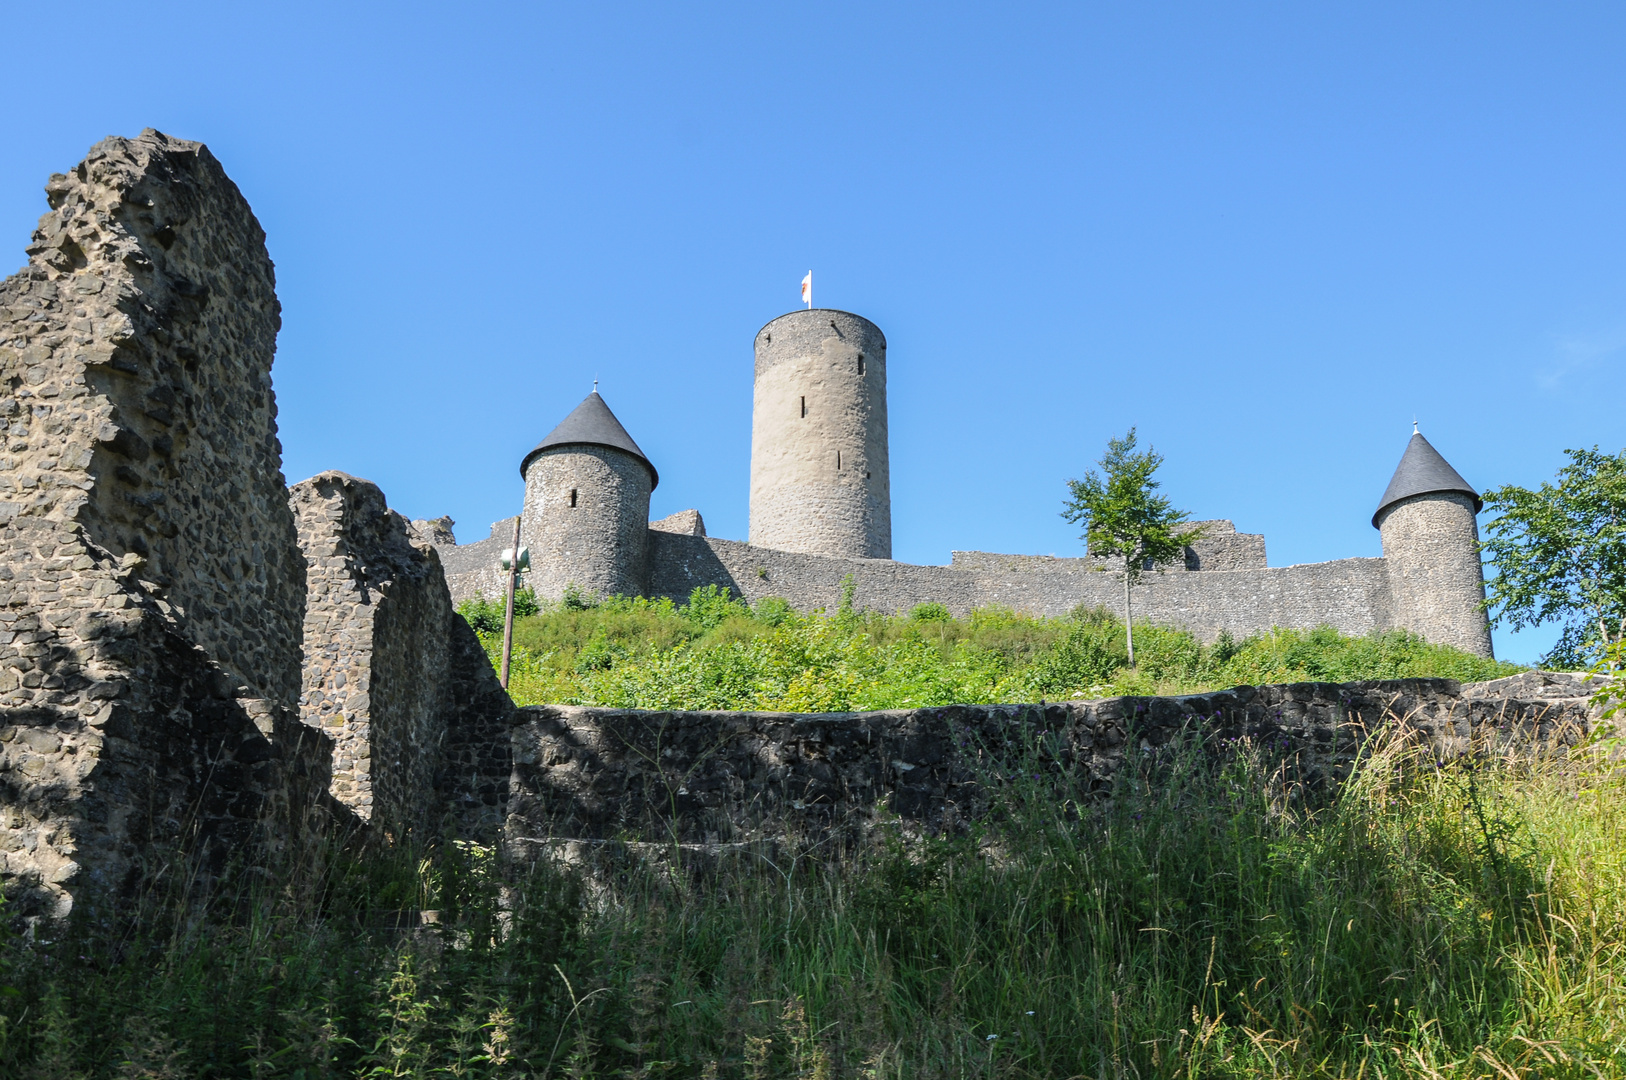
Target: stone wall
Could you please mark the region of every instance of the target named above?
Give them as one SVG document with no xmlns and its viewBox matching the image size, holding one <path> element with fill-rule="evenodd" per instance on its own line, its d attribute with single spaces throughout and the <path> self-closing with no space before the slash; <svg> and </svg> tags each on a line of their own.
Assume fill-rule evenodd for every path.
<svg viewBox="0 0 1626 1080">
<path fill-rule="evenodd" d="M 779 551 L 674 528 L 671 519 L 650 528 L 648 594 L 684 601 L 696 586 L 723 586 L 749 601 L 778 596 L 801 610 L 834 609 L 840 602 L 843 581 L 852 578 L 857 606 L 890 613 L 905 612 L 920 603 L 939 602 L 960 616 L 979 606 L 1000 605 L 1037 615 L 1064 617 L 1080 605 L 1122 609 L 1122 579 L 1101 559 L 954 552 L 949 566 L 923 566 L 898 562 Z M 1395 627 L 1385 559 L 1363 558 L 1269 569 L 1262 535 L 1238 533 L 1230 521 L 1199 522 L 1208 535 L 1188 548 L 1182 562 L 1146 572 L 1131 596 L 1136 618 L 1187 628 L 1209 642 L 1225 630 L 1238 637 L 1279 626 L 1306 628 L 1327 623 L 1350 635 Z M 441 550 L 454 600 L 501 596 L 506 580 L 495 564 L 513 525 L 498 522 L 488 540 Z"/>
<path fill-rule="evenodd" d="M 683 599 L 698 585 L 725 585 L 749 601 L 777 595 L 801 610 L 837 607 L 844 579 L 852 577 L 857 606 L 888 612 L 905 611 L 922 602 L 942 603 L 959 616 L 979 606 L 1001 605 L 1038 615 L 1064 616 L 1080 605 L 1121 609 L 1123 584 L 1118 574 L 1100 571 L 1095 560 L 997 556 L 974 553 L 950 566 L 920 566 L 884 560 L 861 560 L 775 551 L 715 538 L 652 532 L 651 594 Z M 1206 641 L 1226 630 L 1238 637 L 1276 627 L 1311 627 L 1325 622 L 1352 636 L 1391 627 L 1386 566 L 1382 559 L 1350 559 L 1280 568 L 1191 572 L 1179 567 L 1146 573 L 1132 592 L 1135 618 L 1188 628 Z"/>
<path fill-rule="evenodd" d="M 636 839 L 706 845 L 789 838 L 812 841 L 843 835 L 856 838 L 882 812 L 933 830 L 985 818 L 994 789 L 1021 777 L 1051 775 L 1087 798 L 1106 794 L 1131 750 L 1154 754 L 1185 731 L 1218 752 L 1244 738 L 1290 760 L 1296 779 L 1314 791 L 1346 778 L 1367 734 L 1398 724 L 1446 758 L 1502 743 L 1576 745 L 1598 720 L 1590 684 L 1578 676 L 1536 672 L 1468 687 L 1443 679 L 1253 687 L 1173 698 L 1120 698 L 1061 704 L 950 707 L 853 714 L 787 714 L 740 712 L 661 712 L 549 706 L 525 708 L 513 736 L 515 765 L 507 839 L 517 856 L 532 856 L 558 840 Z"/>
<path fill-rule="evenodd" d="M 1267 569 L 1264 537 L 1259 534 L 1238 533 L 1230 520 L 1191 521 L 1185 528 L 1203 531 L 1200 538 L 1185 546 L 1182 557 L 1178 561 L 1145 568 L 1160 573 L 1203 572 Z M 1079 572 L 1119 572 L 1122 564 L 1117 560 L 1094 556 L 1070 557 L 1000 554 L 975 551 L 953 551 L 949 567 L 959 571 L 985 574 Z"/>
<path fill-rule="evenodd" d="M 707 535 L 703 520 L 699 512 L 693 509 L 680 511 L 658 520 L 650 522 L 650 530 L 676 533 L 685 535 L 700 536 Z"/>
<path fill-rule="evenodd" d="M 466 544 L 451 546 L 436 545 L 454 603 L 482 597 L 494 599 L 503 596 L 508 575 L 500 567 L 501 552 L 512 545 L 514 517 L 492 523 L 490 533 L 486 538 Z M 521 578 L 521 587 L 528 585 L 527 576 Z"/>
<path fill-rule="evenodd" d="M 299 542 L 307 560 L 309 591 L 305 621 L 302 720 L 334 739 L 331 795 L 363 818 L 391 831 L 426 832 L 450 810 L 464 820 L 465 832 L 490 832 L 499 818 L 502 782 L 507 772 L 506 735 L 514 710 L 470 628 L 454 611 L 434 545 L 414 541 L 411 522 L 389 509 L 378 486 L 340 472 L 326 472 L 294 486 L 288 494 L 299 523 Z"/>
<path fill-rule="evenodd" d="M 112 898 L 135 887 L 162 850 L 191 850 L 206 878 L 232 858 L 273 857 L 323 804 L 327 750 L 295 721 L 305 581 L 282 480 L 270 370 L 280 317 L 263 233 L 244 199 L 205 147 L 148 131 L 136 139 L 104 139 L 72 173 L 54 175 L 45 189 L 50 207 L 28 245 L 29 265 L 0 285 L 0 421 L 5 445 L 0 468 L 0 877 L 26 913 L 63 915 L 79 896 Z"/>
</svg>

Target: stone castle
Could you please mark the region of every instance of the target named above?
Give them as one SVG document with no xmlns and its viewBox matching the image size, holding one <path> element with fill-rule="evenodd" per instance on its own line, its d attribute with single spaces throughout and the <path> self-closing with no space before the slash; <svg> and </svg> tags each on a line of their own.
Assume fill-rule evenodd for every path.
<svg viewBox="0 0 1626 1080">
<path fill-rule="evenodd" d="M 658 471 L 595 391 L 521 460 L 525 489 L 520 539 L 532 552 L 531 583 L 541 598 L 557 599 L 572 587 L 585 594 L 687 597 L 696 586 L 716 585 L 752 602 L 773 595 L 801 609 L 834 608 L 848 579 L 856 586 L 855 604 L 891 612 L 934 601 L 959 614 L 991 603 L 1042 615 L 1063 615 L 1080 605 L 1118 607 L 1122 580 L 1103 560 L 955 552 L 948 566 L 919 566 L 892 561 L 885 337 L 871 321 L 842 311 L 803 309 L 768 322 L 756 335 L 748 543 L 708 537 L 698 510 L 650 523 L 649 506 Z M 1478 495 L 1421 434 L 1413 434 L 1371 521 L 1381 533 L 1383 556 L 1269 568 L 1262 535 L 1238 533 L 1231 521 L 1203 521 L 1204 536 L 1187 547 L 1183 561 L 1144 575 L 1132 594 L 1137 617 L 1190 629 L 1203 638 L 1329 624 L 1351 636 L 1399 627 L 1485 657 L 1492 654 L 1477 531 Z M 503 594 L 500 552 L 512 543 L 513 519 L 496 523 L 487 539 L 458 547 L 448 527 L 434 533 L 455 599 Z"/>
<path fill-rule="evenodd" d="M 0 879 L 7 918 L 56 919 L 75 911 L 112 913 L 154 880 L 211 885 L 237 868 L 283 871 L 341 837 L 457 837 L 521 848 L 570 828 L 594 837 L 634 828 L 633 808 L 683 815 L 704 834 L 769 813 L 861 811 L 882 799 L 898 813 L 942 816 L 964 784 L 943 732 L 961 722 L 1010 733 L 1038 717 L 1067 736 L 1097 781 L 1111 773 L 1145 713 L 1171 732 L 1192 719 L 1191 703 L 995 706 L 850 717 L 516 709 L 453 597 L 498 591 L 497 551 L 512 535 L 512 519 L 488 541 L 457 547 L 448 522 L 407 522 L 372 483 L 334 471 L 285 486 L 270 373 L 281 315 L 263 232 L 243 196 L 205 146 L 151 132 L 103 140 L 70 172 L 52 175 L 24 268 L 0 283 Z M 1115 583 L 1094 561 L 957 553 L 950 567 L 891 562 L 885 339 L 869 321 L 837 311 L 799 311 L 770 322 L 757 336 L 750 542 L 710 539 L 695 511 L 647 521 L 657 471 L 595 392 L 520 462 L 527 493 L 520 521 L 540 592 L 686 596 L 698 584 L 829 607 L 851 575 L 861 604 L 893 610 L 932 600 L 958 610 L 992 602 L 1049 614 L 1116 599 Z M 1417 435 L 1374 515 L 1385 557 L 1269 569 L 1261 540 L 1221 524 L 1138 590 L 1138 611 L 1209 634 L 1329 622 L 1351 633 L 1399 625 L 1488 655 L 1472 489 Z M 1588 689 L 1533 672 L 1528 683 L 1467 690 L 1443 679 L 1329 688 L 1246 688 L 1203 705 L 1241 734 L 1279 733 L 1313 749 L 1360 717 L 1427 717 L 1429 738 L 1459 739 L 1509 723 L 1589 722 Z M 682 752 L 647 769 L 633 760 L 639 741 L 672 731 Z"/>
</svg>

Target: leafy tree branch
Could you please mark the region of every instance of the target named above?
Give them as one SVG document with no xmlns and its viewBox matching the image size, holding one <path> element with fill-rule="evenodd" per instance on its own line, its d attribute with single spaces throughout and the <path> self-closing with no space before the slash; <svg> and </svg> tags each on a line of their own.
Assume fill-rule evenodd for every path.
<svg viewBox="0 0 1626 1080">
<path fill-rule="evenodd" d="M 1498 515 L 1488 523 L 1480 551 L 1495 572 L 1488 582 L 1486 608 L 1492 612 L 1492 625 L 1506 624 L 1515 629 L 1557 622 L 1563 626 L 1559 641 L 1543 661 L 1544 666 L 1579 667 L 1626 639 L 1626 450 L 1612 457 L 1594 448 L 1565 450 L 1571 462 L 1559 470 L 1555 483 L 1543 483 L 1536 491 L 1509 484 L 1484 494 L 1486 509 Z"/>
</svg>

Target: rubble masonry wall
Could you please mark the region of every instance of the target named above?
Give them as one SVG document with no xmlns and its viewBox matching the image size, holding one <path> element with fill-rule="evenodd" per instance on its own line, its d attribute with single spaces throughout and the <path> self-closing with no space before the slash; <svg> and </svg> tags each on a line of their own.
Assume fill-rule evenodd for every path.
<svg viewBox="0 0 1626 1080">
<path fill-rule="evenodd" d="M 110 898 L 134 888 L 166 852 L 188 851 L 207 877 L 233 859 L 270 859 L 299 838 L 309 817 L 323 808 L 327 751 L 296 719 L 305 579 L 281 477 L 270 371 L 280 317 L 263 233 L 243 197 L 205 147 L 148 131 L 135 139 L 107 138 L 70 173 L 53 175 L 46 189 L 49 207 L 28 245 L 29 264 L 0 286 L 0 662 L 0 883 L 26 914 L 63 915 L 80 896 Z"/>
</svg>

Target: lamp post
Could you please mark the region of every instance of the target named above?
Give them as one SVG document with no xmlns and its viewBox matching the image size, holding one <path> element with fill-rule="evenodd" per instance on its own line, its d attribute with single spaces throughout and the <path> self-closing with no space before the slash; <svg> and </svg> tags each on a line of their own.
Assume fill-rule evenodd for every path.
<svg viewBox="0 0 1626 1080">
<path fill-rule="evenodd" d="M 501 568 L 507 570 L 505 624 L 500 679 L 500 684 L 505 691 L 509 685 L 513 632 L 514 608 L 516 587 L 519 574 L 529 570 L 529 549 L 519 545 L 522 515 L 515 518 L 513 546 L 502 553 Z"/>
</svg>

